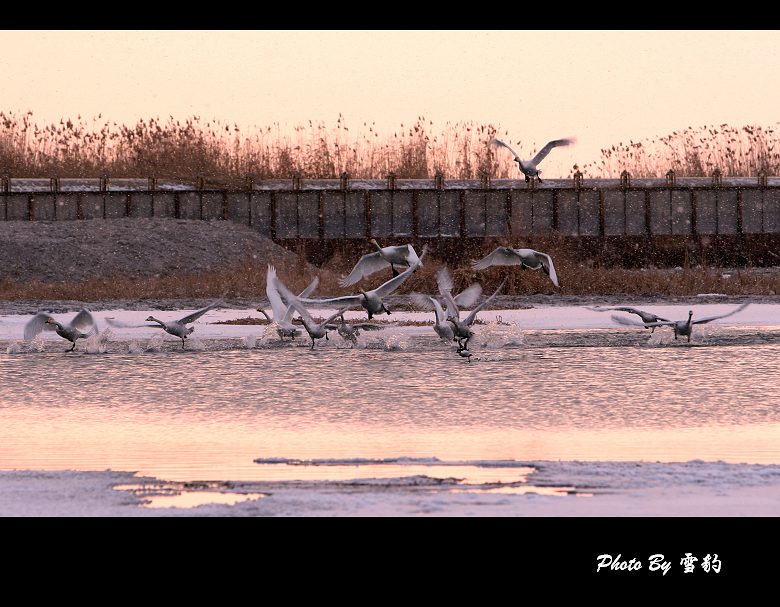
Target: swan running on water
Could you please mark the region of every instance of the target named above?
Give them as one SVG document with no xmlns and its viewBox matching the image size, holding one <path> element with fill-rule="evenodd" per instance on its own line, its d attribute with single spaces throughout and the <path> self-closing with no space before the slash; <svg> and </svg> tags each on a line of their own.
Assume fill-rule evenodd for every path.
<svg viewBox="0 0 780 607">
<path fill-rule="evenodd" d="M 325 328 L 328 330 L 336 330 L 341 337 L 346 341 L 352 342 L 353 346 L 357 345 L 357 338 L 360 334 L 360 330 L 365 331 L 381 330 L 390 326 L 395 326 L 397 323 L 388 323 L 384 324 L 364 322 L 357 322 L 346 323 L 343 313 L 340 315 L 341 323 L 337 324 L 328 323 Z"/>
<path fill-rule="evenodd" d="M 596 306 L 594 307 L 588 307 L 587 309 L 598 312 L 609 311 L 622 311 L 638 315 L 642 319 L 645 328 L 651 328 L 653 334 L 656 327 L 653 323 L 664 322 L 673 322 L 668 319 L 660 317 L 652 313 L 640 310 L 630 307 L 604 307 Z"/>
<path fill-rule="evenodd" d="M 192 313 L 178 320 L 164 322 L 150 315 L 146 320 L 147 323 L 157 323 L 155 324 L 130 324 L 115 320 L 111 318 L 106 318 L 107 323 L 112 326 L 120 328 L 133 328 L 150 327 L 161 328 L 166 332 L 179 338 L 182 340 L 182 350 L 185 346 L 185 341 L 189 335 L 194 331 L 194 327 L 187 327 L 186 325 L 192 323 L 207 312 L 223 304 L 225 300 L 221 299 L 203 308 Z"/>
<path fill-rule="evenodd" d="M 287 305 L 292 306 L 300 315 L 304 326 L 312 341 L 311 348 L 313 351 L 315 343 L 315 339 L 325 338 L 327 340 L 329 339 L 327 334 L 328 326 L 335 318 L 342 315 L 348 308 L 344 307 L 319 324 L 315 322 L 299 298 L 294 295 L 278 278 L 274 278 L 273 283 L 280 295 Z"/>
<path fill-rule="evenodd" d="M 457 317 L 448 319 L 448 322 L 452 324 L 454 331 L 455 337 L 461 350 L 467 350 L 468 342 L 474 335 L 470 328 L 475 320 L 478 313 L 500 293 L 507 281 L 506 276 L 495 292 L 480 304 L 474 308 L 470 314 L 462 321 L 458 320 Z M 454 305 L 451 294 L 447 293 L 445 300 L 449 301 L 449 305 Z"/>
<path fill-rule="evenodd" d="M 44 313 L 38 313 L 25 325 L 24 332 L 24 340 L 31 340 L 43 330 L 54 330 L 59 336 L 71 341 L 73 345 L 67 352 L 72 352 L 75 348 L 77 339 L 82 338 L 86 338 L 98 333 L 97 323 L 89 311 L 83 308 L 67 325 L 63 325 L 48 314 Z M 90 329 L 86 334 L 82 331 Z"/>
<path fill-rule="evenodd" d="M 643 323 L 616 315 L 612 315 L 612 319 L 617 323 L 630 326 L 642 326 L 646 327 L 667 326 L 671 326 L 674 331 L 674 337 L 677 341 L 678 335 L 687 336 L 689 343 L 691 339 L 692 329 L 694 325 L 708 323 L 712 321 L 728 317 L 737 313 L 743 310 L 751 304 L 745 303 L 728 313 L 716 316 L 702 318 L 694 321 L 692 320 L 693 310 L 689 311 L 688 320 L 674 321 L 662 321 L 647 323 Z"/>
<path fill-rule="evenodd" d="M 318 305 L 343 307 L 345 310 L 361 306 L 368 312 L 368 320 L 372 319 L 373 315 L 383 313 L 390 314 L 382 299 L 398 289 L 418 268 L 420 264 L 412 264 L 407 270 L 384 283 L 379 287 L 370 291 L 359 291 L 360 294 L 319 300 L 313 299 L 301 298 L 299 302 L 309 305 Z"/>
<path fill-rule="evenodd" d="M 300 334 L 300 330 L 291 322 L 295 312 L 294 306 L 285 306 L 274 283 L 277 277 L 275 268 L 269 263 L 267 273 L 266 288 L 266 292 L 272 311 L 273 319 L 261 308 L 257 308 L 257 311 L 261 312 L 271 324 L 275 324 L 278 326 L 276 330 L 282 342 L 285 337 L 289 337 L 293 340 Z M 315 277 L 309 285 L 300 293 L 298 297 L 307 297 L 315 290 L 319 283 L 319 278 Z"/>
<path fill-rule="evenodd" d="M 529 182 L 531 178 L 536 178 L 542 183 L 540 176 L 541 171 L 538 170 L 538 165 L 549 153 L 554 147 L 567 146 L 576 142 L 576 138 L 563 138 L 565 139 L 554 140 L 549 142 L 530 160 L 523 161 L 511 147 L 502 141 L 497 139 L 491 139 L 489 143 L 490 145 L 503 147 L 507 149 L 512 153 L 515 162 L 517 162 L 520 170 L 525 176 L 525 181 Z"/>
</svg>

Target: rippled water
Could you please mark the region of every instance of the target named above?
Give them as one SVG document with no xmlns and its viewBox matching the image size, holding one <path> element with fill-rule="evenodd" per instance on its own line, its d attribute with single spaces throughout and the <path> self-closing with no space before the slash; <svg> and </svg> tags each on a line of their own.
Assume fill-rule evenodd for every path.
<svg viewBox="0 0 780 607">
<path fill-rule="evenodd" d="M 780 464 L 780 343 L 723 345 L 651 347 L 645 333 L 641 344 L 608 345 L 608 336 L 596 344 L 564 338 L 548 330 L 528 339 L 558 344 L 554 347 L 515 346 L 478 350 L 471 364 L 437 343 L 389 350 L 289 347 L 255 349 L 132 351 L 97 354 L 50 352 L 0 354 L 0 468 L 133 470 L 171 480 L 304 478 L 305 468 L 255 464 L 254 458 L 333 458 L 436 457 L 449 460 L 548 459 L 683 461 L 697 459 Z"/>
</svg>

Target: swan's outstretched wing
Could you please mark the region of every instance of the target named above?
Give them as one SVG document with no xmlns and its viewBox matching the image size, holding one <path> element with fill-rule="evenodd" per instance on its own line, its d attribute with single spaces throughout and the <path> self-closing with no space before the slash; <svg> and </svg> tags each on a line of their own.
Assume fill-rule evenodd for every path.
<svg viewBox="0 0 780 607">
<path fill-rule="evenodd" d="M 178 322 L 184 325 L 188 324 L 193 322 L 199 318 L 207 312 L 223 304 L 225 300 L 220 299 L 199 310 L 196 311 L 180 319 Z"/>
<path fill-rule="evenodd" d="M 319 283 L 319 277 L 315 277 L 311 282 L 298 296 L 300 298 L 305 298 L 309 296 L 317 287 Z M 287 306 L 282 322 L 283 325 L 290 325 L 295 311 L 292 306 Z"/>
<path fill-rule="evenodd" d="M 445 291 L 442 296 L 446 307 L 446 319 L 459 319 L 459 309 L 450 291 Z"/>
<path fill-rule="evenodd" d="M 352 270 L 349 275 L 339 281 L 340 286 L 345 287 L 350 286 L 358 282 L 363 278 L 369 275 L 388 267 L 390 265 L 387 261 L 383 259 L 379 251 L 364 255 L 357 263 Z"/>
<path fill-rule="evenodd" d="M 400 287 L 416 270 L 419 266 L 419 264 L 412 264 L 409 268 L 395 277 L 389 280 L 373 291 L 380 299 L 388 295 Z"/>
<path fill-rule="evenodd" d="M 623 311 L 628 313 L 635 314 L 643 318 L 654 318 L 658 321 L 673 322 L 668 319 L 660 317 L 654 314 L 631 307 L 623 307 L 619 306 L 611 307 L 606 307 L 597 306 L 593 307 L 587 307 L 587 309 L 598 312 L 609 311 Z"/>
<path fill-rule="evenodd" d="M 299 298 L 302 303 L 309 305 L 332 307 L 333 306 L 350 308 L 362 306 L 363 296 L 359 293 L 358 295 L 354 295 L 323 299 Z"/>
<path fill-rule="evenodd" d="M 463 322 L 466 326 L 470 326 L 474 321 L 478 312 L 482 309 L 491 301 L 497 296 L 504 287 L 507 281 L 506 276 L 494 293 L 479 305 L 465 318 Z"/>
<path fill-rule="evenodd" d="M 160 328 L 160 325 L 152 323 L 136 323 L 117 320 L 110 317 L 105 318 L 107 324 L 113 327 L 120 328 L 138 328 L 149 327 Z"/>
<path fill-rule="evenodd" d="M 459 309 L 456 300 L 452 297 L 451 292 L 454 287 L 453 281 L 447 266 L 445 264 L 437 273 L 437 283 L 439 292 L 445 303 L 447 310 L 447 318 L 459 318 Z"/>
<path fill-rule="evenodd" d="M 299 298 L 292 293 L 276 276 L 275 271 L 270 283 L 277 292 L 276 296 L 283 300 L 287 305 L 292 307 L 299 313 L 304 324 L 309 331 L 315 331 L 318 324 L 314 322 L 311 316 Z"/>
<path fill-rule="evenodd" d="M 83 309 L 70 321 L 69 326 L 72 328 L 85 333 L 89 329 L 90 329 L 89 333 L 98 333 L 98 328 L 97 323 L 91 313 L 87 309 Z"/>
<path fill-rule="evenodd" d="M 439 292 L 442 296 L 446 292 L 451 292 L 454 287 L 453 281 L 447 266 L 445 265 L 440 268 L 437 273 L 437 281 Z"/>
<path fill-rule="evenodd" d="M 537 256 L 540 260 L 544 270 L 550 278 L 553 283 L 556 287 L 559 287 L 559 284 L 551 256 L 545 253 L 540 252 L 536 251 Z"/>
<path fill-rule="evenodd" d="M 735 314 L 743 310 L 751 304 L 749 303 L 745 303 L 728 313 L 716 316 L 701 318 L 703 319 L 693 320 L 691 324 L 701 324 L 710 322 L 715 320 L 724 318 Z"/>
<path fill-rule="evenodd" d="M 48 314 L 39 312 L 24 326 L 24 340 L 31 340 L 43 330 L 55 330 L 55 325 L 46 323 L 48 319 L 54 319 Z"/>
<path fill-rule="evenodd" d="M 344 307 L 337 311 L 332 315 L 322 322 L 319 326 L 321 327 L 325 327 L 329 324 L 336 318 L 344 314 L 350 307 Z"/>
<path fill-rule="evenodd" d="M 283 302 L 275 285 L 277 278 L 275 267 L 269 264 L 267 269 L 266 288 L 266 293 L 272 310 L 273 320 L 280 324 L 286 315 L 288 307 Z"/>
<path fill-rule="evenodd" d="M 475 304 L 482 292 L 482 286 L 478 283 L 474 283 L 454 297 L 454 301 L 459 309 L 470 308 Z"/>
<path fill-rule="evenodd" d="M 504 148 L 508 149 L 512 153 L 515 160 L 520 160 L 519 155 L 508 145 L 502 141 L 494 138 L 489 141 L 489 145 L 505 147 Z"/>
<path fill-rule="evenodd" d="M 522 265 L 522 260 L 516 251 L 508 247 L 497 247 L 494 251 L 484 258 L 480 260 L 472 262 L 472 267 L 476 270 L 482 270 L 488 267 L 497 265 L 501 266 L 514 265 Z"/>
<path fill-rule="evenodd" d="M 549 142 L 535 155 L 531 161 L 532 164 L 537 165 L 545 158 L 554 147 L 567 146 L 575 142 L 576 138 L 563 138 L 565 139 L 554 140 Z"/>
<path fill-rule="evenodd" d="M 377 330 L 381 330 L 390 327 L 397 326 L 397 322 L 389 323 L 380 323 L 359 322 L 355 323 L 349 323 L 354 327 L 360 330 L 369 331 Z"/>
<path fill-rule="evenodd" d="M 423 248 L 421 253 L 419 256 L 420 265 L 422 266 L 424 264 L 422 263 L 428 251 L 428 245 L 427 243 L 423 245 Z"/>
<path fill-rule="evenodd" d="M 645 328 L 661 326 L 672 326 L 676 324 L 675 321 L 663 321 L 648 323 L 642 322 L 629 317 L 624 317 L 612 314 L 611 317 L 614 322 L 627 326 L 631 326 Z"/>
<path fill-rule="evenodd" d="M 437 320 L 437 324 L 442 324 L 446 322 L 447 317 L 439 302 L 435 298 L 428 296 L 428 298 L 432 304 L 434 308 Z"/>
<path fill-rule="evenodd" d="M 416 292 L 410 293 L 410 297 L 417 308 L 428 311 L 434 309 L 434 305 L 430 301 L 435 300 L 431 297 L 422 293 Z"/>
</svg>

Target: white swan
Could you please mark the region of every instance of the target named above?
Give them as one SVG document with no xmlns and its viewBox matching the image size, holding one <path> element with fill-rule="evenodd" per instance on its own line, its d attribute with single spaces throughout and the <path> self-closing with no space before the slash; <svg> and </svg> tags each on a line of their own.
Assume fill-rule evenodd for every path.
<svg viewBox="0 0 780 607">
<path fill-rule="evenodd" d="M 185 341 L 189 335 L 194 331 L 194 327 L 187 327 L 186 325 L 192 323 L 207 312 L 223 304 L 225 300 L 221 299 L 178 320 L 164 322 L 150 315 L 146 320 L 147 323 L 153 322 L 157 324 L 135 324 L 127 323 L 110 318 L 106 318 L 107 323 L 112 326 L 122 328 L 131 328 L 152 327 L 161 328 L 166 332 L 179 338 L 182 340 L 182 350 L 185 346 Z"/>
<path fill-rule="evenodd" d="M 412 264 L 407 270 L 384 283 L 379 287 L 370 291 L 360 291 L 358 295 L 345 296 L 341 297 L 317 300 L 313 299 L 301 298 L 300 301 L 305 304 L 323 305 L 326 306 L 334 305 L 348 309 L 361 306 L 367 311 L 369 320 L 372 320 L 373 315 L 383 313 L 390 314 L 390 312 L 383 303 L 382 299 L 390 294 L 400 287 L 418 268 L 420 264 Z"/>
<path fill-rule="evenodd" d="M 293 340 L 300 334 L 300 330 L 291 322 L 296 310 L 291 306 L 285 306 L 281 299 L 274 283 L 277 276 L 275 268 L 270 263 L 268 266 L 266 285 L 266 292 L 272 311 L 273 319 L 262 308 L 257 308 L 257 311 L 261 312 L 271 324 L 275 323 L 277 327 L 276 331 L 283 342 L 285 337 L 289 337 Z M 307 287 L 300 293 L 298 297 L 308 297 L 317 287 L 319 283 L 319 278 L 315 277 Z"/>
<path fill-rule="evenodd" d="M 361 257 L 348 276 L 339 281 L 340 286 L 344 287 L 351 286 L 367 276 L 385 268 L 390 265 L 394 277 L 400 273 L 394 267 L 398 265 L 409 267 L 414 264 L 422 266 L 422 261 L 427 251 L 427 245 L 424 245 L 422 253 L 419 257 L 411 244 L 395 246 L 381 247 L 373 237 L 370 241 L 378 250 L 373 253 L 367 254 Z"/>
<path fill-rule="evenodd" d="M 364 322 L 356 322 L 346 323 L 342 312 L 340 318 L 342 323 L 336 324 L 328 323 L 325 328 L 329 330 L 336 330 L 343 339 L 352 343 L 353 345 L 357 345 L 357 338 L 360 334 L 360 330 L 365 331 L 381 330 L 389 326 L 395 326 L 396 323 L 388 323 L 384 324 Z"/>
<path fill-rule="evenodd" d="M 304 326 L 312 341 L 311 348 L 313 351 L 315 343 L 315 339 L 325 338 L 327 340 L 329 339 L 327 334 L 328 326 L 333 320 L 345 312 L 348 308 L 342 308 L 331 316 L 319 324 L 314 321 L 300 299 L 293 294 L 277 277 L 273 279 L 274 284 L 283 300 L 300 314 Z"/>
<path fill-rule="evenodd" d="M 482 292 L 482 286 L 478 283 L 474 283 L 454 297 L 447 297 L 446 294 L 451 293 L 454 286 L 453 281 L 447 266 L 443 266 L 437 273 L 437 283 L 441 297 L 445 300 L 445 304 L 447 307 L 447 318 L 459 319 L 459 308 L 470 308 L 475 304 Z"/>
<path fill-rule="evenodd" d="M 434 330 L 439 337 L 446 342 L 449 343 L 455 340 L 455 335 L 453 325 L 449 322 L 448 318 L 439 301 L 433 297 L 420 293 L 411 293 L 412 299 L 418 307 L 425 309 L 433 309 L 435 313 Z"/>
<path fill-rule="evenodd" d="M 741 311 L 751 304 L 744 303 L 732 311 L 722 315 L 707 317 L 692 321 L 693 312 L 689 311 L 688 319 L 680 321 L 660 321 L 648 323 L 641 323 L 632 319 L 623 318 L 617 315 L 612 315 L 612 319 L 616 322 L 622 325 L 651 327 L 660 326 L 671 326 L 674 331 L 675 340 L 681 335 L 688 337 L 688 343 L 691 339 L 692 329 L 694 325 L 708 323 L 712 321 L 728 317 Z"/>
<path fill-rule="evenodd" d="M 518 164 L 520 170 L 525 176 L 525 181 L 529 182 L 531 178 L 536 178 L 542 183 L 540 176 L 541 171 L 538 170 L 538 165 L 549 153 L 554 147 L 567 146 L 576 142 L 576 138 L 563 138 L 565 139 L 554 140 L 549 142 L 530 160 L 524 161 L 520 159 L 518 155 L 510 146 L 498 139 L 491 139 L 489 144 L 496 146 L 502 146 L 509 150 L 513 155 L 515 160 Z"/>
<path fill-rule="evenodd" d="M 486 257 L 480 260 L 472 262 L 472 267 L 476 270 L 482 270 L 492 266 L 498 266 L 519 265 L 524 269 L 526 268 L 534 270 L 542 269 L 549 277 L 556 287 L 560 287 L 559 283 L 552 259 L 548 254 L 530 249 L 514 249 L 507 247 L 498 247 Z"/>
<path fill-rule="evenodd" d="M 473 309 L 469 315 L 462 321 L 455 318 L 449 318 L 448 320 L 452 325 L 454 330 L 455 338 L 458 342 L 460 348 L 467 349 L 468 341 L 474 336 L 470 328 L 476 318 L 477 313 L 496 297 L 506 284 L 507 280 L 506 276 L 502 282 L 493 294 Z M 451 294 L 447 293 L 445 299 L 452 300 Z M 465 343 L 461 342 L 465 339 Z"/>
<path fill-rule="evenodd" d="M 77 339 L 82 338 L 87 338 L 92 335 L 97 334 L 98 330 L 96 321 L 88 310 L 82 308 L 76 315 L 67 325 L 63 325 L 48 314 L 44 313 L 38 313 L 25 325 L 24 332 L 24 340 L 31 340 L 43 330 L 54 330 L 59 336 L 71 341 L 73 345 L 67 352 L 72 352 L 75 348 Z M 91 329 L 86 333 L 82 332 L 88 328 Z"/>
<path fill-rule="evenodd" d="M 642 319 L 645 328 L 651 328 L 653 334 L 656 326 L 651 323 L 664 322 L 673 322 L 668 319 L 660 317 L 652 313 L 640 310 L 630 307 L 606 307 L 597 306 L 593 307 L 587 307 L 587 309 L 598 312 L 609 311 L 622 311 L 638 315 Z"/>
</svg>

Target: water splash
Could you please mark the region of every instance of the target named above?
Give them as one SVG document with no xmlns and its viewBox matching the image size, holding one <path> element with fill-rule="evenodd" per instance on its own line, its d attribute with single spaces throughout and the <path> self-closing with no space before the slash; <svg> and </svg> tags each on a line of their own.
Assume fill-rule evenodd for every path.
<svg viewBox="0 0 780 607">
<path fill-rule="evenodd" d="M 482 348 L 490 350 L 499 350 L 508 347 L 525 346 L 525 340 L 523 331 L 520 326 L 515 323 L 489 323 L 483 327 L 475 337 L 476 343 Z"/>
<path fill-rule="evenodd" d="M 380 342 L 383 342 L 383 346 L 386 351 L 405 351 L 409 349 L 410 339 L 407 335 L 401 334 L 397 334 L 395 335 L 391 335 L 386 338 L 380 338 Z"/>
<path fill-rule="evenodd" d="M 207 348 L 206 342 L 197 337 L 189 337 L 186 341 L 185 349 L 192 351 L 205 351 Z"/>
<path fill-rule="evenodd" d="M 133 354 L 139 354 L 143 352 L 143 348 L 140 346 L 139 342 L 134 340 L 135 341 L 130 341 L 128 344 L 128 353 Z"/>
<path fill-rule="evenodd" d="M 162 335 L 157 334 L 150 338 L 145 349 L 148 352 L 160 352 L 163 348 L 163 344 L 164 340 Z"/>
<path fill-rule="evenodd" d="M 243 347 L 247 349 L 254 349 L 257 342 L 257 336 L 253 335 L 248 335 L 243 338 L 242 343 Z"/>
<path fill-rule="evenodd" d="M 113 331 L 109 328 L 107 328 L 99 334 L 92 334 L 86 339 L 85 346 L 85 351 L 90 354 L 101 354 L 106 352 L 107 344 L 114 335 Z"/>
<path fill-rule="evenodd" d="M 22 345 L 17 341 L 11 341 L 8 345 L 6 349 L 6 354 L 16 354 L 22 351 Z"/>
<path fill-rule="evenodd" d="M 45 341 L 42 336 L 38 335 L 29 342 L 29 352 L 45 352 Z"/>
</svg>

